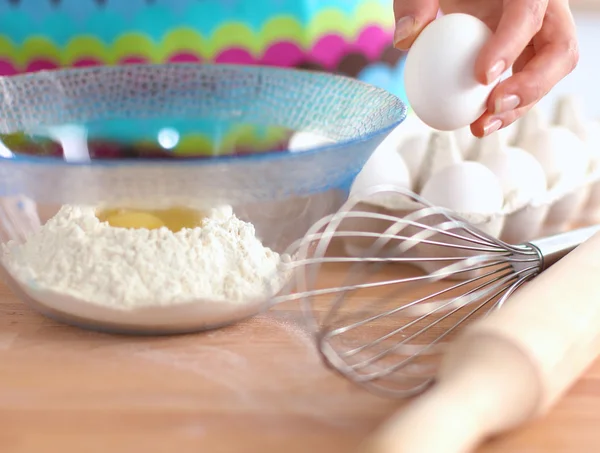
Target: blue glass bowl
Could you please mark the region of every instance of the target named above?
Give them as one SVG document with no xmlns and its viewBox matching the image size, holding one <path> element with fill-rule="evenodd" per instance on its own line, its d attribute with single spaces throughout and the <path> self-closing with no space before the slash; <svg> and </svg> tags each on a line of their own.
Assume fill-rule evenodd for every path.
<svg viewBox="0 0 600 453">
<path fill-rule="evenodd" d="M 92 203 L 118 201 L 123 197 L 148 199 L 189 196 L 238 202 L 269 200 L 314 193 L 342 185 L 355 176 L 376 146 L 405 117 L 406 107 L 398 98 L 385 91 L 352 79 L 320 73 L 262 67 L 171 64 L 77 69 L 42 72 L 4 79 L 0 91 L 0 129 L 6 147 L 13 152 L 0 160 L 0 194 L 23 194 L 38 200 L 59 203 Z M 103 133 L 108 140 L 123 139 L 122 130 L 130 130 L 129 139 L 143 139 L 164 120 L 165 129 L 170 127 L 174 118 L 185 134 L 200 130 L 213 139 L 231 126 L 240 125 L 314 132 L 335 140 L 336 144 L 293 154 L 280 150 L 241 155 L 228 155 L 218 152 L 207 158 L 107 158 L 67 163 L 63 157 L 47 153 L 47 146 L 38 146 L 28 153 L 16 151 L 9 140 L 17 134 L 34 135 L 38 132 L 65 125 L 77 125 Z"/>
<path fill-rule="evenodd" d="M 0 234 L 1 239 L 23 240 L 22 225 L 43 224 L 61 205 L 128 206 L 151 209 L 193 205 L 196 209 L 223 204 L 232 205 L 237 216 L 253 223 L 262 242 L 281 254 L 317 220 L 339 208 L 345 197 L 344 188 L 351 182 L 376 147 L 405 117 L 406 107 L 394 94 L 353 79 L 321 73 L 266 67 L 227 65 L 168 64 L 70 69 L 37 73 L 1 79 L 0 89 Z M 286 149 L 285 140 L 295 131 L 311 132 L 326 137 L 334 142 L 296 153 Z M 146 324 L 147 331 L 195 330 L 225 323 L 222 318 L 209 323 L 199 320 L 186 326 Z M 122 325 L 113 319 L 110 329 L 133 330 L 125 315 Z M 98 327 L 93 321 L 71 317 L 70 322 Z M 30 218 L 32 206 L 40 220 Z M 252 146 L 245 146 L 240 137 L 248 139 Z"/>
</svg>

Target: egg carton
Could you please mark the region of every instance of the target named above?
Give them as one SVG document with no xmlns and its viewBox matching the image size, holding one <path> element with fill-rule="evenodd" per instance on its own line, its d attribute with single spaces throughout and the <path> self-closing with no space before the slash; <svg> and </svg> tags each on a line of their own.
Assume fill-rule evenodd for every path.
<svg viewBox="0 0 600 453">
<path fill-rule="evenodd" d="M 568 230 L 574 227 L 598 222 L 600 218 L 600 123 L 585 119 L 578 101 L 574 96 L 562 96 L 555 104 L 552 118 L 548 120 L 536 106 L 514 124 L 483 139 L 473 137 L 468 128 L 450 132 L 435 131 L 411 116 L 385 139 L 359 173 L 350 189 L 350 196 L 359 196 L 376 186 L 390 185 L 409 189 L 430 203 L 450 210 L 486 233 L 509 243 L 517 244 Z M 366 198 L 355 209 L 395 216 L 405 216 L 420 209 L 425 205 L 398 194 L 388 192 Z M 363 219 L 350 228 L 372 232 L 383 232 L 386 228 L 386 222 Z M 360 256 L 367 244 L 345 242 L 347 254 Z M 433 218 L 427 221 L 434 224 L 441 220 Z"/>
</svg>

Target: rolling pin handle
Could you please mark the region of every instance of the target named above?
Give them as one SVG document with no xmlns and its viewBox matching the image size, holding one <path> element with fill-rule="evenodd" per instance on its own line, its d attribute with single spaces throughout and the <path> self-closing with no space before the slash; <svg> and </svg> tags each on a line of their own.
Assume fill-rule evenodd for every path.
<svg viewBox="0 0 600 453">
<path fill-rule="evenodd" d="M 515 427 L 532 416 L 539 404 L 541 390 L 538 376 L 528 357 L 512 344 L 501 339 L 490 336 L 477 338 L 472 342 L 466 341 L 445 358 L 439 376 L 439 382 L 433 388 L 405 410 L 401 411 L 388 421 L 371 441 L 362 448 L 361 453 L 469 453 L 485 438 Z"/>
</svg>

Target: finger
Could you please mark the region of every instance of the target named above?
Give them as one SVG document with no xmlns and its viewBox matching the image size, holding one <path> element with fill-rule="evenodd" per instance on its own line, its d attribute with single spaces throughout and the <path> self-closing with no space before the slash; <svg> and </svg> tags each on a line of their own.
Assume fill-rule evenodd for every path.
<svg viewBox="0 0 600 453">
<path fill-rule="evenodd" d="M 544 48 L 521 70 L 498 85 L 492 92 L 488 100 L 488 110 L 477 122 L 476 131 L 485 131 L 486 135 L 490 133 L 490 129 L 494 129 L 493 123 L 498 119 L 502 120 L 501 127 L 505 127 L 519 116 L 511 117 L 511 112 L 520 111 L 521 108 L 533 105 L 549 92 L 570 70 L 571 58 L 565 58 L 565 49 L 557 45 L 553 45 Z"/>
<path fill-rule="evenodd" d="M 528 45 L 514 63 L 512 67 L 513 74 L 522 71 L 523 69 L 535 55 L 535 49 L 533 45 Z"/>
<path fill-rule="evenodd" d="M 576 67 L 579 58 L 575 26 L 569 11 L 565 11 L 562 18 L 558 15 L 552 17 L 544 27 L 544 31 L 540 33 L 540 47 L 535 54 L 520 70 L 499 84 L 492 92 L 489 97 L 487 106 L 489 111 L 498 114 L 520 107 L 535 103 L 548 93 L 553 87 Z"/>
<path fill-rule="evenodd" d="M 578 61 L 577 51 L 568 49 L 561 45 L 552 45 L 544 48 L 521 70 L 498 85 L 488 99 L 488 109 L 497 114 L 519 107 L 535 103 L 541 99 L 563 78 L 572 71 Z"/>
<path fill-rule="evenodd" d="M 494 82 L 508 68 L 512 66 L 515 61 L 537 32 L 541 29 L 548 4 L 548 0 L 505 0 L 502 16 L 494 34 L 483 47 L 476 62 L 476 77 L 481 83 L 488 84 Z"/>
<path fill-rule="evenodd" d="M 508 126 L 518 119 L 525 115 L 533 106 L 532 104 L 509 111 L 502 114 L 494 115 L 488 112 L 484 113 L 481 117 L 470 126 L 471 131 L 473 135 L 480 138 L 490 134 Z"/>
<path fill-rule="evenodd" d="M 521 98 L 517 95 L 502 92 L 505 86 L 504 82 L 500 82 L 489 95 L 486 108 L 490 112 L 498 114 L 519 107 L 522 103 Z M 511 77 L 523 70 L 526 66 L 535 56 L 535 50 L 533 45 L 528 45 L 517 59 L 513 65 Z"/>
<path fill-rule="evenodd" d="M 416 38 L 426 25 L 435 19 L 439 8 L 439 4 L 438 0 L 394 0 L 394 12 L 396 23 L 394 35 L 394 47 L 401 50 L 408 50 Z"/>
</svg>

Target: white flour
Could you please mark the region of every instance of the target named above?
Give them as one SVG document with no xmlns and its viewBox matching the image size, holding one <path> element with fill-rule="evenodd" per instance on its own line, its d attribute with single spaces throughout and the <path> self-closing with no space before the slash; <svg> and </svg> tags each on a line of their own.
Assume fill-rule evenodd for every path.
<svg viewBox="0 0 600 453">
<path fill-rule="evenodd" d="M 4 246 L 4 262 L 12 276 L 22 284 L 36 290 L 61 294 L 87 302 L 112 308 L 131 309 L 146 307 L 176 305 L 200 299 L 218 300 L 237 303 L 272 295 L 280 289 L 282 283 L 278 276 L 287 258 L 267 248 L 256 238 L 253 225 L 242 221 L 233 215 L 231 207 L 213 209 L 199 227 L 173 232 L 164 227 L 156 230 L 115 228 L 97 218 L 93 207 L 64 206 L 57 214 L 23 244 L 11 242 Z"/>
</svg>

